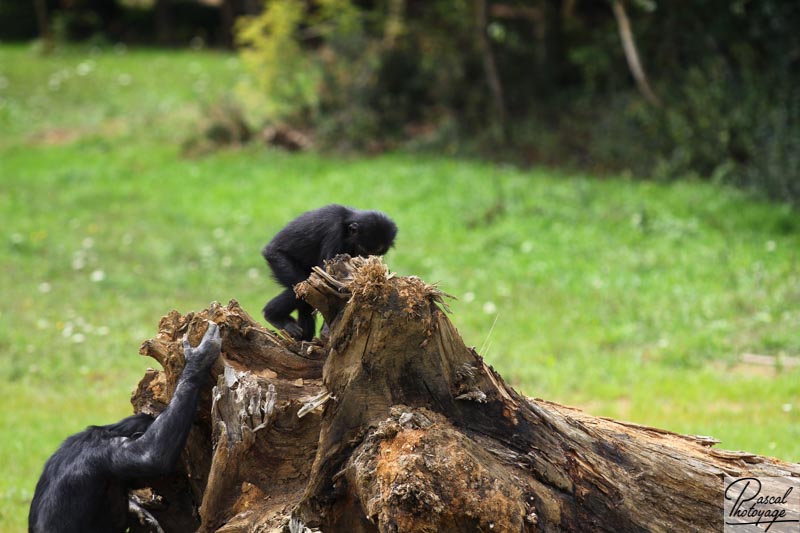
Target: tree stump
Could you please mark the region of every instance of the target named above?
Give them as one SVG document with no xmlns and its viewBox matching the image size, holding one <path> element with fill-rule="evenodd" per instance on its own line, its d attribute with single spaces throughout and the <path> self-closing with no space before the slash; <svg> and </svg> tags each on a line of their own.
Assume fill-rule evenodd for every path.
<svg viewBox="0 0 800 533">
<path fill-rule="evenodd" d="M 141 353 L 155 358 L 165 370 L 147 372 L 131 398 L 136 411 L 158 414 L 168 402 L 184 364 L 181 340 L 186 333 L 194 345 L 203 335 L 207 318 L 221 325 L 222 357 L 215 363 L 177 474 L 147 483 L 138 495 L 166 531 L 330 531 L 355 532 L 536 531 L 722 531 L 723 476 L 800 476 L 800 466 L 746 453 L 714 450 L 716 441 L 592 416 L 551 402 L 520 396 L 462 340 L 446 315 L 445 294 L 415 277 L 395 277 L 379 259 L 339 256 L 295 288 L 297 294 L 316 308 L 329 326 L 329 337 L 309 343 L 288 340 L 259 326 L 235 301 L 183 316 L 174 311 L 161 320 L 158 336 L 142 344 Z"/>
</svg>

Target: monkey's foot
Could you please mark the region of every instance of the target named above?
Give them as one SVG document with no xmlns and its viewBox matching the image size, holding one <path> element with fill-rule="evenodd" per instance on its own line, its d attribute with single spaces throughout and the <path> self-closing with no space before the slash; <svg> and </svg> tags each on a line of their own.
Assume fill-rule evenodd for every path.
<svg viewBox="0 0 800 533">
<path fill-rule="evenodd" d="M 288 320 L 276 321 L 270 321 L 270 324 L 280 332 L 284 332 L 290 336 L 294 340 L 303 340 L 303 331 L 301 326 L 293 319 L 286 319 Z"/>
<path fill-rule="evenodd" d="M 134 494 L 129 494 L 129 506 L 128 510 L 130 514 L 134 515 L 142 526 L 149 527 L 151 531 L 158 533 L 164 533 L 164 532 L 156 518 L 146 509 L 144 507 L 144 502 L 139 497 Z"/>
</svg>

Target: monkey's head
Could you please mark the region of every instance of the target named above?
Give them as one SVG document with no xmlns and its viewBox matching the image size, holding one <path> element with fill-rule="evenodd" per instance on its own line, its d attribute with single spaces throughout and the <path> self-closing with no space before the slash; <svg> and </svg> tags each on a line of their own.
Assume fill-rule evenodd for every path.
<svg viewBox="0 0 800 533">
<path fill-rule="evenodd" d="M 347 225 L 347 233 L 346 238 L 352 255 L 366 256 L 371 255 L 384 255 L 393 245 L 398 230 L 396 224 L 386 215 L 377 211 L 356 212 Z"/>
</svg>

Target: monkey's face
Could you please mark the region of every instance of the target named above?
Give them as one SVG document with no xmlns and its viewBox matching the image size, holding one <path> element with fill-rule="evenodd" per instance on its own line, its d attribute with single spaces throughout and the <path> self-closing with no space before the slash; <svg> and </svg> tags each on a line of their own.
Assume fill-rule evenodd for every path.
<svg viewBox="0 0 800 533">
<path fill-rule="evenodd" d="M 362 256 L 375 255 L 381 256 L 387 253 L 394 243 L 394 233 L 387 228 L 377 226 L 368 228 L 359 235 L 355 247 L 358 254 Z"/>
<path fill-rule="evenodd" d="M 348 235 L 352 243 L 352 250 L 359 256 L 384 255 L 393 245 L 397 232 L 397 228 L 393 221 L 381 213 L 375 212 L 368 212 L 360 215 L 357 220 L 350 223 Z"/>
<path fill-rule="evenodd" d="M 381 256 L 386 254 L 391 247 L 391 243 L 387 244 L 382 242 L 356 242 L 356 249 L 357 255 L 365 257 L 372 255 L 377 255 Z"/>
</svg>

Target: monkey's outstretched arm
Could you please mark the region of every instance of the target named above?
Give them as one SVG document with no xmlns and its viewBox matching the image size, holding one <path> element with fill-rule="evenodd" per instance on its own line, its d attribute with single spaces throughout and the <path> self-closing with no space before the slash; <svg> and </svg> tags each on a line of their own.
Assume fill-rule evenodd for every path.
<svg viewBox="0 0 800 533">
<path fill-rule="evenodd" d="M 221 350 L 221 339 L 218 325 L 210 321 L 208 328 L 200 344 L 195 348 L 191 347 L 188 340 L 184 339 L 184 349 L 186 364 L 169 405 L 155 420 L 141 437 L 133 439 L 122 437 L 113 440 L 109 449 L 111 474 L 124 479 L 147 477 L 169 473 L 174 467 L 188 436 L 197 406 L 200 388 L 207 379 L 207 371 L 219 355 Z"/>
</svg>

